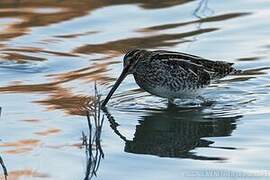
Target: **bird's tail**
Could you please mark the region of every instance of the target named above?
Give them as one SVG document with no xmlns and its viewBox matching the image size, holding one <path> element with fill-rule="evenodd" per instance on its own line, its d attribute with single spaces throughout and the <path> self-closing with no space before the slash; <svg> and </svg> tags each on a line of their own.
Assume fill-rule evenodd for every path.
<svg viewBox="0 0 270 180">
<path fill-rule="evenodd" d="M 228 74 L 233 75 L 238 75 L 242 74 L 243 71 L 238 69 L 233 68 L 231 72 Z"/>
</svg>

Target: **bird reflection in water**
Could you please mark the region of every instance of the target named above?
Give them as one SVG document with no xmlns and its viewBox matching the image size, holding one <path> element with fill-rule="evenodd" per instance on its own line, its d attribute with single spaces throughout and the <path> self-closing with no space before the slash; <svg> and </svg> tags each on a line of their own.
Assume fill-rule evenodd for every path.
<svg viewBox="0 0 270 180">
<path fill-rule="evenodd" d="M 113 116 L 109 113 L 107 109 L 103 109 L 110 123 L 110 125 L 113 130 L 121 139 L 125 141 L 125 152 L 140 154 L 145 154 L 154 155 L 162 157 L 181 158 L 185 158 L 197 160 L 223 160 L 226 158 L 220 157 L 200 156 L 190 150 L 201 147 L 208 148 L 226 149 L 230 150 L 237 149 L 233 147 L 223 147 L 211 146 L 215 142 L 204 138 L 210 137 L 219 137 L 230 136 L 233 130 L 236 129 L 236 120 L 242 116 L 220 117 L 207 117 L 205 113 L 203 113 L 203 109 L 193 108 L 180 109 L 176 107 L 168 107 L 168 109 L 157 112 L 152 112 L 142 117 L 142 119 L 136 127 L 136 131 L 132 140 L 128 140 L 117 128 L 119 126 Z"/>
</svg>

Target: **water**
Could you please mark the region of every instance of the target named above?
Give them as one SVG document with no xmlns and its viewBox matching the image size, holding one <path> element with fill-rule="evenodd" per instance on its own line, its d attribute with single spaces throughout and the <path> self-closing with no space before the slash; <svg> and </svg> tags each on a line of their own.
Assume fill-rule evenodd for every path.
<svg viewBox="0 0 270 180">
<path fill-rule="evenodd" d="M 101 143 L 104 156 L 93 179 L 159 179 L 163 180 L 180 179 L 198 179 L 217 176 L 221 179 L 243 179 L 250 177 L 265 179 L 270 179 L 269 151 L 270 147 L 268 142 L 270 124 L 268 118 L 270 114 L 270 69 L 270 43 L 269 39 L 270 25 L 268 20 L 270 13 L 270 0 L 202 1 L 83 1 L 33 1 L 5 0 L 0 2 L 0 104 L 2 108 L 0 132 L 0 154 L 8 170 L 9 178 L 13 180 L 32 179 L 52 179 L 65 180 L 84 179 L 87 166 L 85 149 L 82 145 L 82 131 L 88 134 L 87 119 L 85 115 L 85 105 L 93 100 L 95 80 L 103 99 L 122 70 L 122 59 L 125 52 L 132 48 L 162 49 L 185 52 L 212 59 L 225 60 L 235 63 L 236 68 L 244 70 L 242 75 L 227 77 L 207 88 L 202 96 L 214 102 L 211 106 L 194 106 L 167 108 L 166 100 L 149 95 L 138 88 L 131 76 L 125 79 L 109 103 L 102 128 Z"/>
</svg>

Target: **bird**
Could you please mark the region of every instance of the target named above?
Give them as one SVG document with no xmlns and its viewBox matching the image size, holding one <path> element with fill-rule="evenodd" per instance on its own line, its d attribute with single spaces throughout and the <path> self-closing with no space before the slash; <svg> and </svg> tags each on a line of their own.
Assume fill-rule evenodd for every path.
<svg viewBox="0 0 270 180">
<path fill-rule="evenodd" d="M 102 103 L 102 107 L 105 107 L 111 97 L 121 83 L 127 75 L 133 74 L 135 81 L 140 88 L 153 95 L 164 98 L 167 98 L 170 103 L 173 103 L 176 98 L 191 97 L 197 96 L 198 92 L 202 89 L 206 87 L 212 82 L 231 74 L 237 74 L 241 71 L 234 68 L 232 63 L 224 61 L 216 61 L 185 53 L 163 50 L 153 50 L 153 51 L 142 49 L 133 49 L 126 53 L 123 59 L 123 68 L 122 72 L 117 80 Z"/>
</svg>

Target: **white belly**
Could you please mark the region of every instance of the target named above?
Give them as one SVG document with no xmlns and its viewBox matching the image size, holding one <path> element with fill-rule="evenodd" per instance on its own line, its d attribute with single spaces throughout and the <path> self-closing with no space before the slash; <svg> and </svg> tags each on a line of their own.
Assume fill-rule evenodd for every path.
<svg viewBox="0 0 270 180">
<path fill-rule="evenodd" d="M 196 89 L 188 89 L 177 91 L 171 91 L 170 89 L 162 87 L 157 87 L 155 88 L 147 91 L 154 95 L 166 98 L 172 98 L 170 99 L 179 98 L 193 98 L 198 96 L 202 90 L 202 88 Z"/>
</svg>

